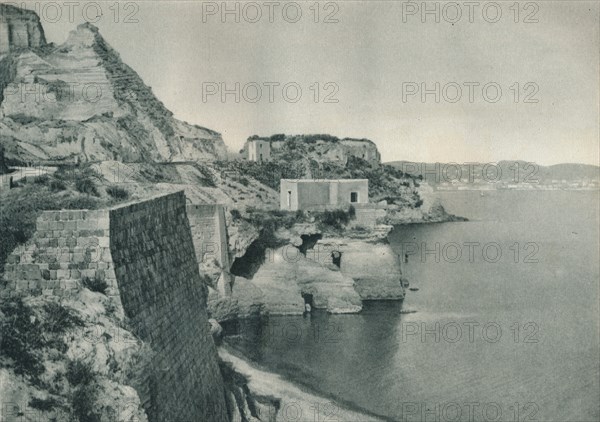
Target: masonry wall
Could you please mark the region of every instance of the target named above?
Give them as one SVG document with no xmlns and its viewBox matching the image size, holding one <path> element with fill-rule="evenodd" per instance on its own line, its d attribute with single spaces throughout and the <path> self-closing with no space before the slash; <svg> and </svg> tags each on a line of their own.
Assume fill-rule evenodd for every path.
<svg viewBox="0 0 600 422">
<path fill-rule="evenodd" d="M 106 293 L 122 308 L 134 333 L 152 347 L 153 359 L 136 387 L 150 422 L 169 421 L 228 421 L 227 410 L 224 398 L 224 387 L 218 366 L 216 347 L 209 332 L 206 305 L 206 288 L 201 281 L 186 210 L 185 196 L 182 190 L 176 193 L 106 210 L 75 210 L 42 212 L 36 223 L 36 234 L 27 244 L 19 247 L 8 257 L 5 267 L 5 278 L 9 283 L 0 291 L 0 295 L 48 295 L 63 296 L 76 294 L 82 287 L 82 277 L 99 278 L 105 280 L 109 286 Z"/>
<path fill-rule="evenodd" d="M 229 296 L 231 292 L 232 283 L 234 278 L 229 271 L 231 266 L 226 225 L 225 210 L 224 206 L 219 204 L 203 204 L 191 205 L 187 204 L 187 213 L 190 224 L 193 242 L 195 250 L 196 258 L 201 274 L 206 274 L 215 278 L 219 278 L 218 283 L 213 279 L 213 287 L 215 287 L 223 294 Z"/>
<path fill-rule="evenodd" d="M 5 279 L 9 282 L 1 294 L 8 295 L 16 295 L 37 294 L 63 296 L 74 294 L 81 288 L 81 281 L 83 277 L 104 279 L 109 286 L 107 294 L 111 296 L 119 295 L 109 247 L 109 222 L 107 210 L 65 210 L 65 211 L 45 211 L 36 220 L 36 231 L 32 239 L 25 245 L 19 246 L 8 256 L 5 267 Z"/>
<path fill-rule="evenodd" d="M 110 210 L 110 247 L 113 258 L 122 303 L 126 314 L 132 321 L 141 339 L 150 343 L 156 354 L 144 384 L 137 387 L 150 421 L 227 421 L 227 415 L 224 399 L 224 388 L 217 362 L 216 348 L 209 332 L 206 308 L 206 290 L 200 280 L 183 191 L 148 201 Z"/>
<path fill-rule="evenodd" d="M 187 204 L 187 213 L 198 263 L 200 264 L 210 259 L 215 259 L 221 267 L 228 270 L 230 266 L 226 228 L 225 215 L 223 206 L 218 204 L 205 204 L 191 205 Z"/>
</svg>

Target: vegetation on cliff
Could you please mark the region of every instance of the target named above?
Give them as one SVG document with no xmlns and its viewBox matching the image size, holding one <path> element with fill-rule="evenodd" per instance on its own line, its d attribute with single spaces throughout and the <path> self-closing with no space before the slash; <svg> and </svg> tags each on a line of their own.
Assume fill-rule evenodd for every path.
<svg viewBox="0 0 600 422">
<path fill-rule="evenodd" d="M 6 161 L 5 156 L 5 150 L 4 146 L 0 143 L 0 175 L 8 173 L 9 171 Z"/>
</svg>

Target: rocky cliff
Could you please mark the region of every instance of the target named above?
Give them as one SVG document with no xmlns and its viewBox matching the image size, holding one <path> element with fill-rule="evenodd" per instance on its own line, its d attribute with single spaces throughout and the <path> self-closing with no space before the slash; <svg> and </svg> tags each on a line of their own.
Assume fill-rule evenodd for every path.
<svg viewBox="0 0 600 422">
<path fill-rule="evenodd" d="M 287 135 L 280 134 L 267 137 L 251 136 L 242 149 L 242 155 L 246 157 L 247 142 L 253 140 L 262 140 L 269 141 L 271 146 L 271 159 L 291 161 L 296 160 L 310 160 L 317 163 L 326 162 L 338 162 L 345 165 L 350 157 L 360 158 L 374 165 L 379 164 L 381 160 L 379 152 L 374 142 L 368 139 L 340 138 L 333 136 L 324 134 L 316 135 Z"/>
<path fill-rule="evenodd" d="M 14 42 L 13 36 L 4 54 L 0 55 L 0 139 L 6 147 L 8 158 L 24 161 L 56 160 L 89 161 L 117 160 L 122 161 L 154 161 L 211 160 L 226 157 L 226 148 L 218 132 L 180 121 L 158 100 L 133 69 L 122 62 L 118 53 L 109 46 L 95 26 L 86 23 L 71 32 L 66 42 L 59 46 L 45 45 L 42 29 L 37 36 L 31 35 L 29 43 L 41 48 L 26 47 Z M 19 9 L 9 6 L 2 6 L 0 20 L 14 21 Z M 26 14 L 32 22 L 37 22 L 34 15 Z"/>
</svg>

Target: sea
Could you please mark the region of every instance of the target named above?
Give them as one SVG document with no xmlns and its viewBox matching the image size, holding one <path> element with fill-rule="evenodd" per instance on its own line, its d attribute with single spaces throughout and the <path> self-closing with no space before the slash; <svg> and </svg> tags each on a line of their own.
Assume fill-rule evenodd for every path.
<svg viewBox="0 0 600 422">
<path fill-rule="evenodd" d="M 514 421 L 584 422 L 600 420 L 599 271 L 599 199 L 599 191 L 437 191 L 446 210 L 470 221 L 396 226 L 388 238 L 410 283 L 404 302 L 367 301 L 361 314 L 333 315 L 315 311 L 311 317 L 272 316 L 263 321 L 242 323 L 237 334 L 226 339 L 227 346 L 243 354 L 250 361 L 332 401 L 395 421 Z M 340 421 L 333 406 L 301 420 Z"/>
</svg>

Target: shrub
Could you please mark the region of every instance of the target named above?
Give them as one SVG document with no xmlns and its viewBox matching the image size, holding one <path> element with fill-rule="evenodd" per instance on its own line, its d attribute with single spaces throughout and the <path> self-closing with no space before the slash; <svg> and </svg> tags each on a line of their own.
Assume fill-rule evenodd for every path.
<svg viewBox="0 0 600 422">
<path fill-rule="evenodd" d="M 64 182 L 58 179 L 54 179 L 50 181 L 49 186 L 50 190 L 54 191 L 55 192 L 66 190 L 66 186 Z"/>
<path fill-rule="evenodd" d="M 92 278 L 88 277 L 82 277 L 82 285 L 92 291 L 101 293 L 106 295 L 106 289 L 108 288 L 108 284 L 102 279 L 96 276 Z"/>
<path fill-rule="evenodd" d="M 44 309 L 47 315 L 43 325 L 43 330 L 46 332 L 61 334 L 70 329 L 77 326 L 81 327 L 85 322 L 71 310 L 55 302 L 50 302 L 44 305 Z"/>
<path fill-rule="evenodd" d="M 76 180 L 75 185 L 76 189 L 81 193 L 87 194 L 89 195 L 98 196 L 98 192 L 95 183 L 89 178 L 84 178 Z"/>
<path fill-rule="evenodd" d="M 340 209 L 334 210 L 328 210 L 321 213 L 317 216 L 318 226 L 321 229 L 332 228 L 336 230 L 342 230 L 343 228 L 350 220 L 355 218 L 355 210 L 353 206 L 349 206 L 351 207 L 346 211 Z"/>
<path fill-rule="evenodd" d="M 43 338 L 40 323 L 33 313 L 30 308 L 25 305 L 19 297 L 15 299 L 8 300 L 0 304 L 0 309 L 4 315 L 3 319 L 0 323 L 0 355 L 10 358 L 14 361 L 14 369 L 16 374 L 28 375 L 36 379 L 44 372 L 44 367 L 42 361 L 37 352 L 43 347 L 45 343 Z"/>
<path fill-rule="evenodd" d="M 351 219 L 355 219 L 356 215 L 356 211 L 354 206 L 352 205 L 351 204 L 348 210 L 348 217 Z"/>
<path fill-rule="evenodd" d="M 33 181 L 36 184 L 42 185 L 46 185 L 48 184 L 50 179 L 49 179 L 48 175 L 44 175 L 41 175 L 34 178 Z"/>
<path fill-rule="evenodd" d="M 105 189 L 108 195 L 110 195 L 113 199 L 118 200 L 123 200 L 128 199 L 129 195 L 128 191 L 122 188 L 116 186 L 112 186 Z"/>
<path fill-rule="evenodd" d="M 29 402 L 29 406 L 36 409 L 43 411 L 49 411 L 60 405 L 59 401 L 51 397 L 45 399 L 41 399 L 33 396 Z"/>
<path fill-rule="evenodd" d="M 76 197 L 66 198 L 62 203 L 63 206 L 58 208 L 73 209 L 96 209 L 102 206 L 102 202 L 94 197 L 86 196 L 78 196 Z"/>
<path fill-rule="evenodd" d="M 236 209 L 233 209 L 230 211 L 232 218 L 233 221 L 237 221 L 243 218 L 242 217 L 241 213 Z"/>
<path fill-rule="evenodd" d="M 95 412 L 96 402 L 97 387 L 93 385 L 85 385 L 75 390 L 71 399 L 71 403 L 73 414 L 76 418 L 76 420 L 83 422 L 101 422 L 101 415 Z"/>
<path fill-rule="evenodd" d="M 91 364 L 82 360 L 70 360 L 67 364 L 67 370 L 65 376 L 69 383 L 74 386 L 81 386 L 89 384 L 94 380 L 94 373 Z"/>
</svg>

